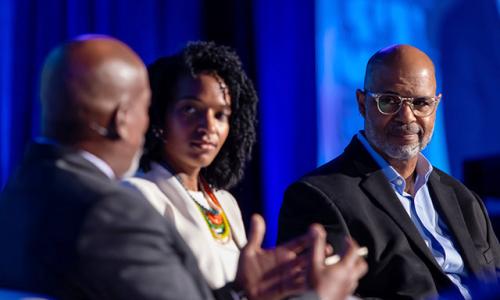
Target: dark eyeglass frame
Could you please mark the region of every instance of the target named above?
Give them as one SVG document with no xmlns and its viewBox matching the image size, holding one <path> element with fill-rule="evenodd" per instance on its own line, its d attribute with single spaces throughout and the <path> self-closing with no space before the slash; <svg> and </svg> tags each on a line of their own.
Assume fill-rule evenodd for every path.
<svg viewBox="0 0 500 300">
<path fill-rule="evenodd" d="M 404 97 L 397 94 L 389 93 L 376 93 L 364 90 L 363 93 L 369 96 L 374 99 L 377 104 L 377 108 L 380 113 L 384 115 L 394 115 L 398 113 L 401 109 L 403 105 L 403 102 L 407 102 L 414 115 L 420 117 L 426 117 L 431 115 L 435 112 L 437 105 L 441 99 L 442 95 L 440 92 L 437 96 L 429 97 Z M 385 112 L 381 109 L 379 99 L 383 96 L 390 96 L 395 97 L 399 99 L 398 106 L 397 110 L 391 113 Z M 423 113 L 420 111 L 414 109 L 414 104 L 413 102 L 417 99 L 421 99 L 424 98 L 428 100 L 432 100 L 433 104 L 432 110 L 427 113 Z"/>
</svg>

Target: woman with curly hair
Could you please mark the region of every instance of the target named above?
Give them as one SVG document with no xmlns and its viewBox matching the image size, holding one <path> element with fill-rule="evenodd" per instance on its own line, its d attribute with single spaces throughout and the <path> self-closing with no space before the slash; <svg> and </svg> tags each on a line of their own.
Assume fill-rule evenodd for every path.
<svg viewBox="0 0 500 300">
<path fill-rule="evenodd" d="M 245 231 L 240 211 L 235 199 L 226 190 L 236 184 L 242 178 L 245 165 L 250 158 L 256 135 L 255 130 L 257 97 L 251 81 L 245 73 L 237 55 L 227 47 L 205 42 L 194 42 L 188 44 L 180 53 L 159 59 L 148 67 L 152 92 L 152 102 L 150 108 L 150 126 L 146 135 L 145 150 L 141 163 L 142 174 L 127 181 L 141 191 L 158 211 L 173 222 L 197 258 L 200 269 L 212 288 L 218 288 L 235 279 L 240 249 L 246 244 Z"/>
</svg>

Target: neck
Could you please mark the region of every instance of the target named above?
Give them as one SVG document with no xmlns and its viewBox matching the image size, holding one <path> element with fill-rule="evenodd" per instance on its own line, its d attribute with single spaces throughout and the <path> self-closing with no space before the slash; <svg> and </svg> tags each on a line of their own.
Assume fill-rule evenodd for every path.
<svg viewBox="0 0 500 300">
<path fill-rule="evenodd" d="M 176 174 L 180 179 L 185 188 L 191 191 L 198 191 L 199 189 L 199 172 L 195 173 L 197 174 L 191 173 L 192 174 L 182 173 L 176 173 Z"/>
<path fill-rule="evenodd" d="M 112 169 L 114 174 L 116 178 L 120 178 L 125 172 L 127 168 L 124 166 L 123 159 L 119 152 L 114 150 L 116 148 L 113 144 L 103 141 L 98 144 L 91 142 L 82 142 L 72 145 L 74 147 L 78 149 L 84 150 L 94 155 L 104 161 Z"/>
<path fill-rule="evenodd" d="M 388 159 L 389 164 L 404 178 L 406 182 L 405 189 L 406 192 L 413 195 L 413 190 L 415 178 L 416 165 L 418 160 L 418 155 L 407 160 Z"/>
<path fill-rule="evenodd" d="M 416 169 L 416 166 L 418 158 L 416 155 L 414 158 L 411 158 L 407 160 L 403 160 L 389 159 L 387 160 L 392 167 L 402 176 L 406 179 L 407 178 L 412 176 Z"/>
<path fill-rule="evenodd" d="M 169 171 L 179 178 L 182 184 L 187 190 L 194 191 L 199 191 L 199 176 L 201 168 L 188 168 L 182 167 L 174 162 L 168 159 L 164 158 L 164 162 L 165 162 Z"/>
</svg>

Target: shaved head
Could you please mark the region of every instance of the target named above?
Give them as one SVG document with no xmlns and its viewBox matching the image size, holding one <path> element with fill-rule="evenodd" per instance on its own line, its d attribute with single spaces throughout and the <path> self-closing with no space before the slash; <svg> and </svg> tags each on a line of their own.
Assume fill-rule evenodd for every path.
<svg viewBox="0 0 500 300">
<path fill-rule="evenodd" d="M 413 79 L 427 78 L 433 85 L 434 89 L 436 88 L 434 64 L 430 58 L 423 52 L 417 48 L 409 45 L 394 45 L 380 50 L 373 55 L 367 63 L 364 85 L 365 90 L 382 92 L 377 89 L 385 85 L 388 76 L 393 78 L 397 77 L 401 80 L 411 81 Z"/>
<path fill-rule="evenodd" d="M 377 100 L 374 95 L 395 95 L 399 97 L 415 99 L 441 99 L 436 94 L 436 84 L 434 64 L 424 52 L 410 45 L 394 45 L 377 51 L 367 63 L 364 86 L 364 91 L 357 90 L 358 107 L 365 120 L 365 133 L 367 138 L 380 154 L 390 161 L 401 161 L 416 160 L 419 152 L 424 149 L 431 139 L 433 133 L 436 111 L 434 106 L 430 115 L 423 116 L 413 113 L 413 102 L 404 102 L 398 111 L 393 114 L 383 114 L 378 107 Z"/>
<path fill-rule="evenodd" d="M 44 65 L 41 81 L 42 121 L 42 135 L 61 144 L 66 145 L 89 152 L 107 162 L 118 177 L 133 171 L 142 150 L 144 136 L 148 123 L 148 110 L 150 99 L 150 90 L 146 67 L 138 56 L 125 44 L 111 37 L 96 35 L 84 35 L 57 48 L 50 53 Z"/>
<path fill-rule="evenodd" d="M 146 72 L 142 61 L 128 46 L 117 40 L 106 36 L 88 35 L 82 36 L 59 47 L 50 53 L 44 65 L 41 82 L 42 120 L 43 134 L 62 142 L 72 143 L 83 137 L 91 124 L 99 124 L 106 128 L 114 110 L 127 99 L 127 95 L 134 84 Z"/>
</svg>

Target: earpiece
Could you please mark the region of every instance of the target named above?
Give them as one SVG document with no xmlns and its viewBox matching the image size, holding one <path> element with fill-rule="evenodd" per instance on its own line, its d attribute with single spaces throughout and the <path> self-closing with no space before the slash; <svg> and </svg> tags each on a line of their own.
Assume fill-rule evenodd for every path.
<svg viewBox="0 0 500 300">
<path fill-rule="evenodd" d="M 103 127 L 98 124 L 94 122 L 93 122 L 89 124 L 89 127 L 100 135 L 102 136 L 113 140 L 118 139 L 120 138 L 119 134 L 114 129 L 110 128 L 110 129 Z"/>
</svg>

